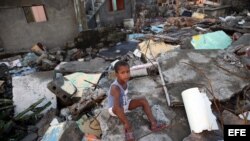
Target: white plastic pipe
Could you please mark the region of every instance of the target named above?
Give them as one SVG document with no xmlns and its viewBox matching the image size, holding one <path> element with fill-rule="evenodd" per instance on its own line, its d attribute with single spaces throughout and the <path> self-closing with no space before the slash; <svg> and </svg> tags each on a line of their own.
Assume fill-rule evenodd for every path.
<svg viewBox="0 0 250 141">
<path fill-rule="evenodd" d="M 202 132 L 203 130 L 207 130 L 209 131 L 214 130 L 218 130 L 218 125 L 216 121 L 216 118 L 212 112 L 211 107 L 211 103 L 205 93 L 201 93 L 198 88 L 191 88 L 182 92 L 182 97 L 184 104 L 186 112 L 188 119 L 189 124 L 191 129 L 191 132 L 198 133 Z"/>
</svg>

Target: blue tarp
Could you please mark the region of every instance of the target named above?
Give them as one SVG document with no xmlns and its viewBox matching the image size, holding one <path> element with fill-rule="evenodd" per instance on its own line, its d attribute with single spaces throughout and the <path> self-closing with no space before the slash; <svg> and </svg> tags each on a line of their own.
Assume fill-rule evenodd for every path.
<svg viewBox="0 0 250 141">
<path fill-rule="evenodd" d="M 164 31 L 164 24 L 162 24 L 155 26 L 151 26 L 151 31 L 155 32 L 156 33 L 160 33 Z"/>
<path fill-rule="evenodd" d="M 127 39 L 130 40 L 134 39 L 141 38 L 145 37 L 145 35 L 140 33 L 133 33 L 135 34 L 131 34 L 127 35 Z"/>
<path fill-rule="evenodd" d="M 221 31 L 218 31 L 214 32 L 205 34 L 197 35 L 196 35 L 192 37 L 191 43 L 194 47 L 196 49 L 224 49 L 231 45 L 232 41 L 232 40 L 225 32 Z"/>
</svg>

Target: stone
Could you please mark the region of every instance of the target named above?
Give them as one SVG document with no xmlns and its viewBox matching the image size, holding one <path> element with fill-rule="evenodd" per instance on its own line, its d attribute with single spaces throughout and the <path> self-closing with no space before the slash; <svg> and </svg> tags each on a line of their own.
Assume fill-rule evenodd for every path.
<svg viewBox="0 0 250 141">
<path fill-rule="evenodd" d="M 227 110 L 224 110 L 222 113 L 223 121 L 225 125 L 242 125 L 246 124 L 245 121 L 236 115 L 232 113 Z"/>
<path fill-rule="evenodd" d="M 36 133 L 31 133 L 29 134 L 20 141 L 36 141 L 36 140 L 38 136 Z"/>
<path fill-rule="evenodd" d="M 77 53 L 78 49 L 74 48 L 73 49 L 67 50 L 66 54 L 65 61 L 70 61 L 73 55 Z"/>
<path fill-rule="evenodd" d="M 234 47 L 240 45 L 250 45 L 250 39 L 249 41 L 250 35 L 248 32 L 247 34 L 243 34 L 237 41 L 233 42 L 231 46 Z"/>
<path fill-rule="evenodd" d="M 68 140 L 73 141 L 81 141 L 83 137 L 84 134 L 81 132 L 76 123 L 77 122 L 69 121 L 67 124 L 66 128 L 63 134 L 62 135 L 60 140 L 58 141 L 70 141 Z"/>
<path fill-rule="evenodd" d="M 83 137 L 84 134 L 81 132 L 76 123 L 77 122 L 71 121 L 66 121 L 68 122 L 63 122 L 57 125 L 51 126 L 48 129 L 42 139 L 42 141 L 49 141 L 53 140 L 62 141 L 81 141 Z"/>
<path fill-rule="evenodd" d="M 198 134 L 196 133 L 192 133 L 187 137 L 184 138 L 183 141 L 215 141 L 224 140 L 223 135 L 223 133 L 218 131 L 203 131 L 203 132 Z"/>
<path fill-rule="evenodd" d="M 29 133 L 30 131 L 32 133 L 33 132 L 37 132 L 38 130 L 39 129 L 35 126 L 33 125 L 31 125 L 27 127 L 29 128 L 27 129 Z"/>
<path fill-rule="evenodd" d="M 157 121 L 165 123 L 169 125 L 170 124 L 170 120 L 167 118 L 162 109 L 160 105 L 153 105 L 153 107 L 151 109 L 153 114 Z"/>
<path fill-rule="evenodd" d="M 38 128 L 38 135 L 39 137 L 43 136 L 46 131 L 49 127 L 51 122 L 54 118 L 55 116 L 56 118 L 56 110 L 54 109 L 50 109 L 42 118 L 40 121 L 39 120 L 35 126 Z"/>
<path fill-rule="evenodd" d="M 227 49 L 227 52 L 233 53 L 237 55 L 237 57 L 236 58 L 241 60 L 242 64 L 244 64 L 250 71 L 250 44 L 249 37 L 250 39 L 250 34 L 245 34 L 241 36 L 237 41 L 233 42 L 231 46 Z"/>
</svg>

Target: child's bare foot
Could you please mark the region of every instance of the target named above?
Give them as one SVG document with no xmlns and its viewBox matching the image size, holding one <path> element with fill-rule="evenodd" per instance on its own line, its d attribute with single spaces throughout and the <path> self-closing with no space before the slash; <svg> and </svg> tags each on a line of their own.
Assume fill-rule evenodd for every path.
<svg viewBox="0 0 250 141">
<path fill-rule="evenodd" d="M 135 140 L 134 135 L 132 130 L 126 130 L 125 128 L 125 141 L 134 141 Z"/>
<path fill-rule="evenodd" d="M 134 136 L 131 125 L 130 124 L 126 124 L 124 125 L 125 137 L 125 141 L 134 141 L 134 139 L 135 141 Z"/>
<path fill-rule="evenodd" d="M 154 132 L 160 131 L 168 127 L 166 124 L 156 122 L 151 124 L 151 129 L 150 130 Z"/>
</svg>

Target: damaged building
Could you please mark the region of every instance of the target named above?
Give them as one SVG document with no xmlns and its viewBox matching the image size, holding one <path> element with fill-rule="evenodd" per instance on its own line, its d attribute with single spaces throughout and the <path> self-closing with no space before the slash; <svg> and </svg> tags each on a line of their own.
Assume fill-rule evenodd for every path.
<svg viewBox="0 0 250 141">
<path fill-rule="evenodd" d="M 249 129 L 250 115 L 250 0 L 245 0 L 0 0 L 0 7 L 0 140 L 7 141 L 124 141 L 215 141 L 231 139 L 226 132 L 229 127 L 239 127 Z M 112 91 L 113 81 L 119 85 L 119 95 L 135 100 L 141 99 L 146 100 L 156 124 L 154 128 L 148 112 L 144 112 L 146 106 L 140 102 L 136 104 L 144 108 L 137 108 L 128 112 L 121 112 L 130 126 L 129 130 L 120 116 L 111 107 L 111 114 L 109 110 L 110 97 L 114 92 Z M 119 82 L 119 65 L 122 61 L 128 69 L 128 80 L 122 86 Z M 248 130 L 246 136 L 250 136 Z"/>
</svg>

